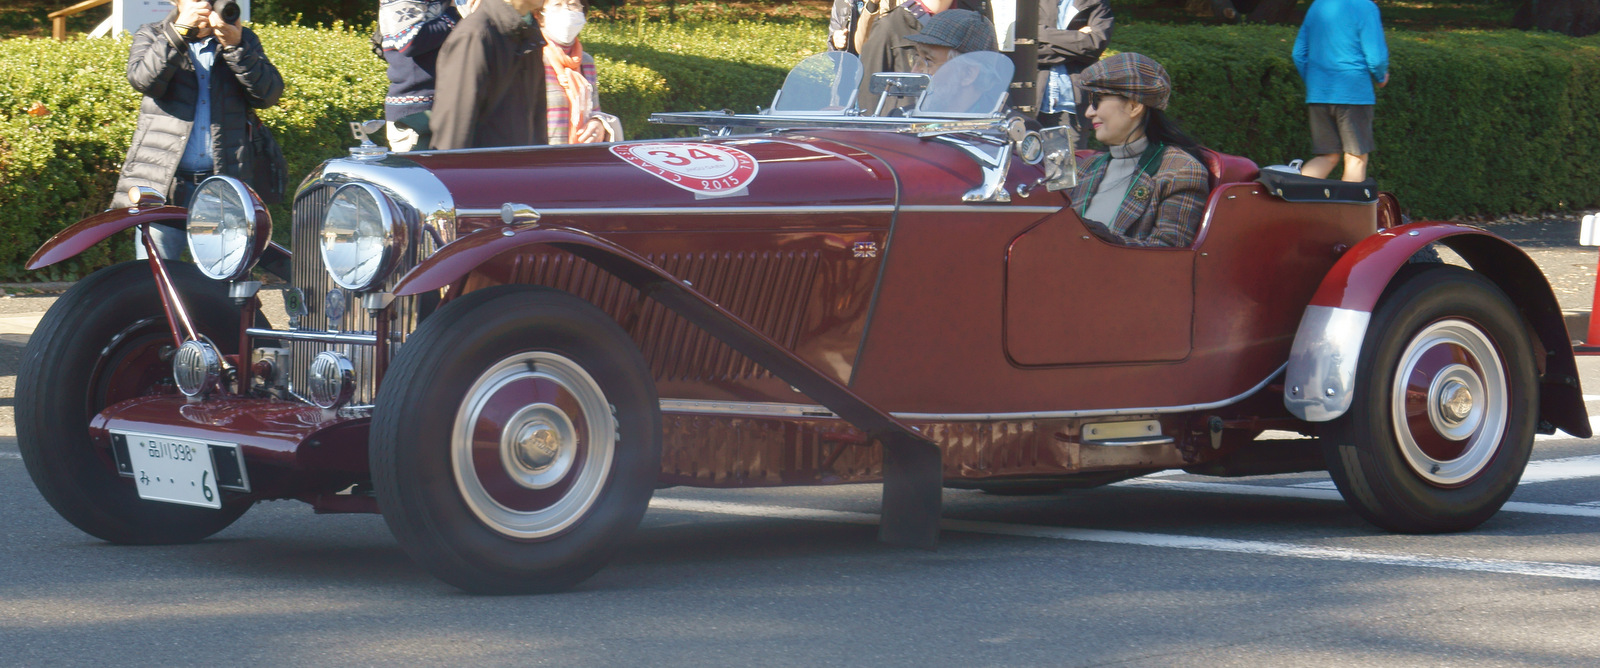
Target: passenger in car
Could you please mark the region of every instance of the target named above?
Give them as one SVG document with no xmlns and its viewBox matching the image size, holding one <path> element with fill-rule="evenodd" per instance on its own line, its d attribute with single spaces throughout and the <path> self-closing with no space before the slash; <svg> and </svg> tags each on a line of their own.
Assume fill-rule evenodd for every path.
<svg viewBox="0 0 1600 668">
<path fill-rule="evenodd" d="M 1080 167 L 1079 184 L 1067 192 L 1071 202 L 1093 233 L 1110 242 L 1130 246 L 1179 247 L 1192 244 L 1198 232 L 1209 191 L 1208 175 L 1197 156 L 1201 145 L 1178 129 L 1164 112 L 1171 94 L 1170 78 L 1164 68 L 1152 59 L 1138 53 L 1122 53 L 1106 58 L 1085 70 L 1081 86 L 1096 139 L 1110 147 L 1108 153 L 1100 155 Z"/>
<path fill-rule="evenodd" d="M 977 12 L 959 9 L 949 9 L 928 19 L 917 33 L 905 37 L 914 44 L 916 55 L 912 62 L 912 72 L 933 75 L 948 61 L 958 55 L 980 51 L 997 51 L 997 44 L 993 24 Z"/>
</svg>

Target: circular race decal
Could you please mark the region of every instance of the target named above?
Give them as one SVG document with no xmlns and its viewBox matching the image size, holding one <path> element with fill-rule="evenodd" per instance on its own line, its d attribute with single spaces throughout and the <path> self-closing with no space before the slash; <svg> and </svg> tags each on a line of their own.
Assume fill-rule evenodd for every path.
<svg viewBox="0 0 1600 668">
<path fill-rule="evenodd" d="M 611 152 L 628 163 L 682 189 L 690 191 L 701 197 L 718 197 L 746 195 L 745 187 L 757 176 L 758 164 L 750 154 L 735 148 L 699 143 L 677 142 L 619 144 L 610 147 Z"/>
</svg>

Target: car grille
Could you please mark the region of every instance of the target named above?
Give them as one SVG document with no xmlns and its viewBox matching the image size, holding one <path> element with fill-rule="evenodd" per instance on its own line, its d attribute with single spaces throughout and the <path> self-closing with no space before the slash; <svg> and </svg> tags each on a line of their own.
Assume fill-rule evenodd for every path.
<svg viewBox="0 0 1600 668">
<path fill-rule="evenodd" d="M 337 287 L 326 270 L 321 257 L 319 240 L 321 223 L 335 189 L 329 186 L 316 186 L 300 194 L 294 203 L 291 248 L 293 255 L 293 285 L 303 291 L 308 314 L 299 319 L 297 331 L 375 334 L 376 320 L 355 301 L 355 295 L 346 290 L 347 309 L 337 323 L 330 323 L 325 311 L 326 296 Z M 354 365 L 358 384 L 351 401 L 352 405 L 371 405 L 376 397 L 376 348 L 372 346 L 311 341 L 290 341 L 291 361 L 288 377 L 290 390 L 302 394 L 308 385 L 310 364 L 319 353 L 332 350 L 345 355 Z M 396 298 L 391 307 L 391 356 L 417 326 L 416 297 Z M 388 292 L 404 273 L 416 265 L 420 246 L 424 257 L 434 249 L 430 239 L 419 239 L 401 258 L 394 273 L 383 287 Z"/>
</svg>

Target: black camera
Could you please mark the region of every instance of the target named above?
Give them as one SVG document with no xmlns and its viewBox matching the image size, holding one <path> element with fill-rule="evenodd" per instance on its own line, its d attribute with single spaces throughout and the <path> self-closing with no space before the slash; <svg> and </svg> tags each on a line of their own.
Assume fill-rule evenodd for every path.
<svg viewBox="0 0 1600 668">
<path fill-rule="evenodd" d="M 236 0 L 211 0 L 212 11 L 218 14 L 224 22 L 231 24 L 237 24 L 241 16 L 241 8 Z"/>
</svg>

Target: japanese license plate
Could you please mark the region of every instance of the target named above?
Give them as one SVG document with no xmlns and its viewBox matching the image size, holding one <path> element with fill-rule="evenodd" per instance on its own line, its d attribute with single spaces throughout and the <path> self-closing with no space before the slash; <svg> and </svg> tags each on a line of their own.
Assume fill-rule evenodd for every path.
<svg viewBox="0 0 1600 668">
<path fill-rule="evenodd" d="M 221 509 L 221 500 L 211 448 L 204 442 L 155 435 L 130 433 L 126 435 L 129 462 L 138 493 L 142 499 Z"/>
</svg>

